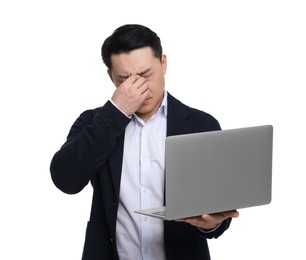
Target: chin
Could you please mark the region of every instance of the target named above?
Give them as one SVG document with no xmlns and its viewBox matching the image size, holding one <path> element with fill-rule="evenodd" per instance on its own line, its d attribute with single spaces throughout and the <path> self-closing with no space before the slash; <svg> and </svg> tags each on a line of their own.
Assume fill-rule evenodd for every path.
<svg viewBox="0 0 306 260">
<path fill-rule="evenodd" d="M 137 113 L 141 114 L 145 114 L 150 112 L 150 110 L 148 106 L 146 105 L 142 105 L 137 111 Z"/>
</svg>

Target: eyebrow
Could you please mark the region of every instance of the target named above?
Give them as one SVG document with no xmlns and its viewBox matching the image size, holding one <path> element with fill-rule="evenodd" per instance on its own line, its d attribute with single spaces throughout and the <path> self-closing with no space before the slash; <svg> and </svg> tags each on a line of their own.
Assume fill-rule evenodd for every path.
<svg viewBox="0 0 306 260">
<path fill-rule="evenodd" d="M 137 75 L 141 76 L 149 72 L 150 70 L 151 72 L 151 68 L 147 68 L 149 69 L 145 69 L 145 70 L 141 72 L 136 74 Z M 120 74 L 117 76 L 122 79 L 126 79 L 130 76 L 132 75 Z"/>
</svg>

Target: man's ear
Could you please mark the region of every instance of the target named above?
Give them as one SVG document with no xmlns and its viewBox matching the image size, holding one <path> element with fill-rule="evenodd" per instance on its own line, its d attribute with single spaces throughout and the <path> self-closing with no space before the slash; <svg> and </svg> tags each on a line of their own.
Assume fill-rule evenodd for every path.
<svg viewBox="0 0 306 260">
<path fill-rule="evenodd" d="M 112 74 L 111 69 L 108 69 L 107 72 L 112 82 L 114 83 L 113 77 Z"/>
<path fill-rule="evenodd" d="M 167 57 L 164 53 L 161 58 L 162 68 L 163 66 L 163 72 L 165 76 L 167 69 Z"/>
</svg>

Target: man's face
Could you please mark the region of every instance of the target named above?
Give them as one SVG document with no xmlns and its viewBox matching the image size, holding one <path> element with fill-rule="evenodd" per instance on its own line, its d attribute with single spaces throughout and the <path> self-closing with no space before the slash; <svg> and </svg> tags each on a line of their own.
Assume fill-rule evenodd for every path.
<svg viewBox="0 0 306 260">
<path fill-rule="evenodd" d="M 144 78 L 145 78 L 150 90 L 150 96 L 141 106 L 135 113 L 142 118 L 149 118 L 156 113 L 161 103 L 163 98 L 165 81 L 164 76 L 166 72 L 167 62 L 166 56 L 164 54 L 161 60 L 153 55 L 153 50 L 149 47 L 145 47 L 143 48 L 134 50 L 128 53 L 115 54 L 111 55 L 112 69 L 108 71 L 108 72 L 115 86 L 118 87 L 122 83 L 130 76 L 135 75 L 139 75 Z"/>
</svg>

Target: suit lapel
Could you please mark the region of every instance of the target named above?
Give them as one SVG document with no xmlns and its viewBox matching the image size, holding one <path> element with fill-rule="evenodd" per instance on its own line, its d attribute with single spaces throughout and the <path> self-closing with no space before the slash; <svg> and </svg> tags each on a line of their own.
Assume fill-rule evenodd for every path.
<svg viewBox="0 0 306 260">
<path fill-rule="evenodd" d="M 116 198 L 116 201 L 120 200 L 119 199 L 119 191 L 121 178 L 122 164 L 123 155 L 124 137 L 124 133 L 122 133 L 122 134 L 118 139 L 117 145 L 116 147 L 111 154 L 109 158 L 109 163 L 110 165 L 112 181 L 114 186 Z"/>
<path fill-rule="evenodd" d="M 175 135 L 184 134 L 192 132 L 192 125 L 187 119 L 189 115 L 188 111 L 187 111 L 185 106 L 183 104 L 168 93 L 168 104 L 167 125 L 167 136 Z"/>
</svg>

